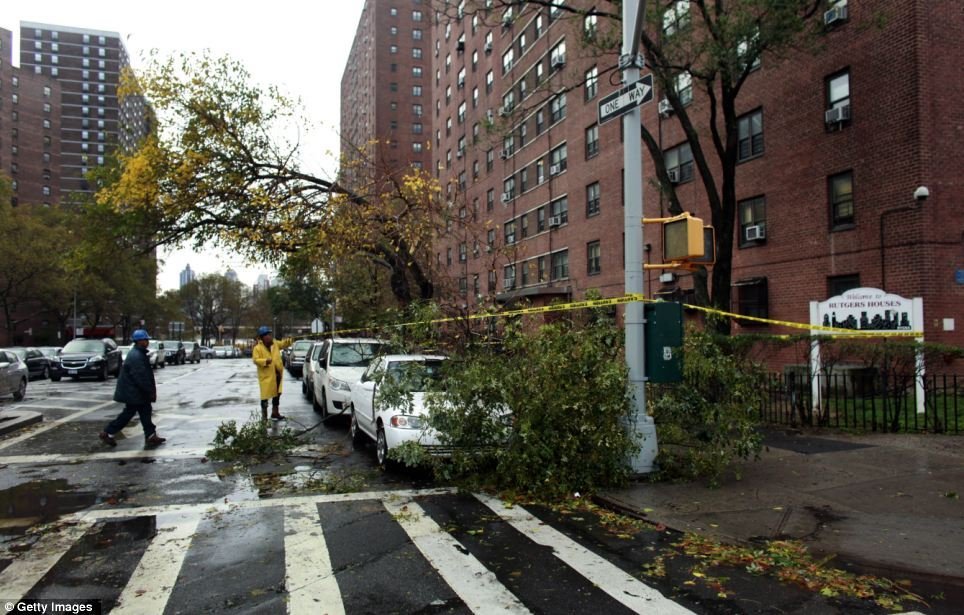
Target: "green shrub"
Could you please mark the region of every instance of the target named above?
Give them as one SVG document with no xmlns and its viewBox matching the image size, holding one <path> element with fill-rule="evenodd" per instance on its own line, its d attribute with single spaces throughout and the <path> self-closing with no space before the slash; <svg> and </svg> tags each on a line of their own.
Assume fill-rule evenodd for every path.
<svg viewBox="0 0 964 615">
<path fill-rule="evenodd" d="M 236 421 L 227 421 L 218 426 L 211 449 L 206 452 L 209 458 L 216 461 L 241 462 L 252 461 L 256 462 L 287 454 L 298 444 L 298 440 L 290 429 L 286 428 L 276 435 L 269 434 L 265 422 L 254 412 L 249 419 L 239 427 Z"/>
</svg>

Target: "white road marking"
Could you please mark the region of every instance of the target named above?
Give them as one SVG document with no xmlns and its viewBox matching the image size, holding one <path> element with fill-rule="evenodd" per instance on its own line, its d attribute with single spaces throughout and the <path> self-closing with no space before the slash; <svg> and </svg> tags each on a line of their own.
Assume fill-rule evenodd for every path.
<svg viewBox="0 0 964 615">
<path fill-rule="evenodd" d="M 107 407 L 115 403 L 112 401 L 107 401 L 100 404 L 96 405 L 84 410 L 79 411 L 67 416 L 49 423 L 44 423 L 41 427 L 7 440 L 0 442 L 0 450 L 4 449 L 24 441 L 28 439 L 72 421 L 91 413 Z"/>
<path fill-rule="evenodd" d="M 79 463 L 90 461 L 109 461 L 127 459 L 150 458 L 201 458 L 206 456 L 206 448 L 163 448 L 147 449 L 124 450 L 94 453 L 62 454 L 53 453 L 47 454 L 0 456 L 0 464 L 12 464 Z"/>
<path fill-rule="evenodd" d="M 608 561 L 580 545 L 557 530 L 545 524 L 518 505 L 507 509 L 500 500 L 481 494 L 474 495 L 497 515 L 535 543 L 552 548 L 555 556 L 599 588 L 635 612 L 655 615 L 688 614 L 693 612 L 664 597 L 659 591 L 648 586 Z"/>
<path fill-rule="evenodd" d="M 418 549 L 450 587 L 474 613 L 486 614 L 493 613 L 531 613 L 517 597 L 501 584 L 494 574 L 490 571 L 432 519 L 426 515 L 421 507 L 410 501 L 385 501 L 384 505 L 406 532 Z"/>
<path fill-rule="evenodd" d="M 163 612 L 171 595 L 200 519 L 199 515 L 170 515 L 157 517 L 157 533 L 148 547 L 119 597 L 119 604 L 110 612 L 116 615 L 146 615 Z"/>
<path fill-rule="evenodd" d="M 288 593 L 287 612 L 293 615 L 344 615 L 345 610 L 320 522 L 316 503 L 305 503 L 284 508 L 286 586 Z"/>
<path fill-rule="evenodd" d="M 169 380 L 159 381 L 157 383 L 158 386 L 175 382 L 183 378 L 193 374 L 201 369 L 200 368 L 196 368 L 184 374 L 178 376 Z"/>
<path fill-rule="evenodd" d="M 65 526 L 59 531 L 46 533 L 26 554 L 15 560 L 0 573 L 0 585 L 4 600 L 16 602 L 23 598 L 30 590 L 66 553 L 76 541 L 80 539 L 91 525 L 83 522 Z"/>
<path fill-rule="evenodd" d="M 31 411 L 46 410 L 58 410 L 75 411 L 84 409 L 76 406 L 69 406 L 46 404 L 42 404 L 39 399 L 37 402 L 32 402 L 26 405 L 20 405 L 15 408 L 17 410 L 27 410 Z"/>
</svg>

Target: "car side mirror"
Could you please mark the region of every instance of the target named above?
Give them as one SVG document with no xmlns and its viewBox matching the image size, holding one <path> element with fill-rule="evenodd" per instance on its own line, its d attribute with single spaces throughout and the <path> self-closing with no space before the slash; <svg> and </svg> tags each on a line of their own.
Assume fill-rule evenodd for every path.
<svg viewBox="0 0 964 615">
<path fill-rule="evenodd" d="M 327 368 L 327 359 L 323 357 L 318 359 L 318 363 L 319 367 L 323 368 Z"/>
</svg>

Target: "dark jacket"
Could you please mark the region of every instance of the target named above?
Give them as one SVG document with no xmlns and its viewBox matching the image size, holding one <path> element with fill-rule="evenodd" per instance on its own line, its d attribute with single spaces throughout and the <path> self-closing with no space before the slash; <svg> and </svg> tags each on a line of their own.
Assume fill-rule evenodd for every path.
<svg viewBox="0 0 964 615">
<path fill-rule="evenodd" d="M 156 386 L 147 350 L 135 345 L 128 353 L 121 370 L 117 383 L 114 395 L 115 401 L 131 405 L 147 405 L 156 400 Z"/>
</svg>

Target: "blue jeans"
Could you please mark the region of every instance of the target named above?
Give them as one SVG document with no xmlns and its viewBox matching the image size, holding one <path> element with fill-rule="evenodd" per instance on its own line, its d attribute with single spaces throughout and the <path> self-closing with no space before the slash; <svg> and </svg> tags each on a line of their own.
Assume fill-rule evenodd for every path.
<svg viewBox="0 0 964 615">
<path fill-rule="evenodd" d="M 127 404 L 124 408 L 122 412 L 112 421 L 108 425 L 105 430 L 108 434 L 113 435 L 121 431 L 128 424 L 135 414 L 138 415 L 146 438 L 151 436 L 156 432 L 156 428 L 151 419 L 152 411 L 152 404 L 136 405 Z"/>
</svg>

